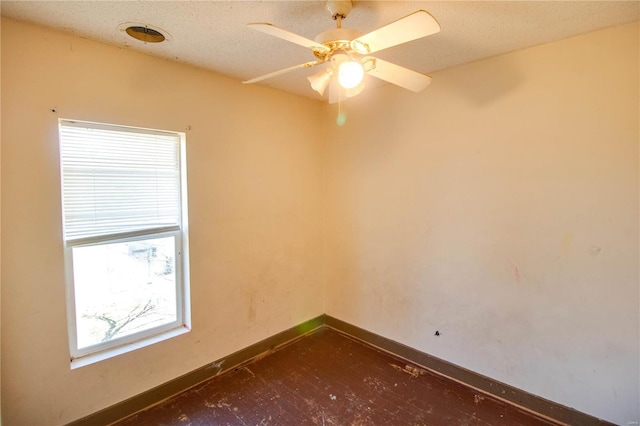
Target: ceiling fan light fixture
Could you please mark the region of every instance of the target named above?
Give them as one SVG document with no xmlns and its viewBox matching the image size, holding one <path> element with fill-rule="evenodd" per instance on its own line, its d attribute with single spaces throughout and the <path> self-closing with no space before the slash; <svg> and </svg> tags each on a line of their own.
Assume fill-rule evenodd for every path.
<svg viewBox="0 0 640 426">
<path fill-rule="evenodd" d="M 329 84 L 332 77 L 334 73 L 332 68 L 328 67 L 308 77 L 307 78 L 311 85 L 312 89 L 319 93 L 322 97 L 326 88 Z"/>
<path fill-rule="evenodd" d="M 356 96 L 360 94 L 363 90 L 365 86 L 364 82 L 361 82 L 360 84 L 354 87 L 349 89 L 345 89 L 345 93 L 347 98 L 355 97 Z"/>
<path fill-rule="evenodd" d="M 349 61 L 345 61 L 340 63 L 338 67 L 338 79 L 339 83 L 343 88 L 347 89 L 351 89 L 357 87 L 362 81 L 364 77 L 364 69 L 361 63 L 357 61 L 351 60 Z"/>
</svg>

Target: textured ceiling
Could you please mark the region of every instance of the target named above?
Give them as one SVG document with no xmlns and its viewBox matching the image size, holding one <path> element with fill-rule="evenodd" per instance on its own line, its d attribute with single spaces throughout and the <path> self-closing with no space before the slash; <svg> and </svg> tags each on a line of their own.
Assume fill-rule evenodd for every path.
<svg viewBox="0 0 640 426">
<path fill-rule="evenodd" d="M 335 26 L 322 1 L 9 1 L 2 0 L 0 5 L 3 16 L 44 25 L 85 37 L 210 69 L 225 75 L 244 80 L 314 59 L 312 52 L 302 47 L 249 29 L 245 24 L 253 22 L 267 22 L 312 39 L 319 33 Z M 342 25 L 366 33 L 419 9 L 427 10 L 438 20 L 442 28 L 440 33 L 380 52 L 376 56 L 425 74 L 507 52 L 583 33 L 640 19 L 640 1 L 354 1 L 354 8 Z M 285 91 L 316 99 L 321 99 L 310 87 L 305 77 L 315 70 L 302 69 L 261 83 Z M 128 22 L 142 23 L 168 31 L 171 41 L 159 44 L 146 44 L 130 38 L 118 26 Z"/>
</svg>

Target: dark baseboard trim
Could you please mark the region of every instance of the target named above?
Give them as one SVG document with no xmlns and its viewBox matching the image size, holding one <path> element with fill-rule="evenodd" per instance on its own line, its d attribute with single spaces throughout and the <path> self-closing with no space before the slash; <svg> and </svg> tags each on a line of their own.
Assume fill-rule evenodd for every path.
<svg viewBox="0 0 640 426">
<path fill-rule="evenodd" d="M 289 343 L 324 326 L 325 322 L 325 315 L 321 315 L 263 340 L 218 360 L 126 400 L 70 423 L 66 426 L 85 426 L 108 425 L 158 403 L 185 390 L 226 371 L 231 370 L 249 362 L 267 355 L 280 347 Z"/>
<path fill-rule="evenodd" d="M 126 400 L 68 424 L 67 426 L 85 426 L 108 425 L 165 400 L 219 374 L 236 368 L 267 355 L 281 347 L 320 328 L 328 327 L 368 345 L 413 363 L 487 394 L 562 424 L 588 426 L 615 425 L 592 416 L 545 399 L 479 374 L 345 322 L 324 314 L 265 339 L 250 346 Z"/>
<path fill-rule="evenodd" d="M 561 423 L 571 425 L 592 426 L 615 425 L 574 409 L 561 405 L 492 379 L 412 348 L 327 315 L 325 315 L 325 325 L 358 340 L 435 372 L 436 373 L 471 387 L 491 396 L 495 397 L 542 416 Z"/>
</svg>

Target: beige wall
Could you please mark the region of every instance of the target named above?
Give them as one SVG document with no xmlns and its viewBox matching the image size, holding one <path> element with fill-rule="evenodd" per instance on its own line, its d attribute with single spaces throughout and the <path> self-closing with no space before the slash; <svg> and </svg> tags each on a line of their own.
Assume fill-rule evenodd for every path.
<svg viewBox="0 0 640 426">
<path fill-rule="evenodd" d="M 628 25 L 518 52 L 434 74 L 433 85 L 418 96 L 390 86 L 369 91 L 347 102 L 347 125 L 336 128 L 334 107 L 262 88 L 241 86 L 239 82 L 204 71 L 4 19 L 2 23 L 2 416 L 5 424 L 62 424 L 127 398 L 323 312 L 555 401 L 622 424 L 638 419 L 638 165 L 639 113 L 638 25 Z M 56 123 L 60 117 L 187 131 L 193 331 L 186 335 L 80 369 L 69 370 L 66 330 Z"/>
<path fill-rule="evenodd" d="M 256 86 L 247 87 L 234 80 L 194 68 L 8 20 L 2 20 L 2 412 L 5 425 L 52 425 L 66 423 L 146 390 L 320 314 L 325 311 L 321 275 L 320 165 L 321 104 Z M 187 150 L 191 263 L 192 333 L 73 371 L 69 367 L 66 327 L 57 130 L 58 117 L 182 131 L 187 128 Z"/>
<path fill-rule="evenodd" d="M 418 96 L 389 86 L 362 95 L 347 104 L 347 125 L 334 129 L 326 151 L 327 234 L 327 300 L 328 314 L 530 392 L 620 424 L 639 420 L 639 367 L 638 178 L 639 114 L 638 27 L 635 23 L 513 53 L 433 74 L 433 84 Z"/>
<path fill-rule="evenodd" d="M 2 392 L 1 371 L 2 359 L 1 344 L 2 340 L 1 331 L 1 321 L 2 317 L 1 310 L 2 312 L 1 305 L 2 307 L 1 299 L 2 289 L 1 280 L 2 275 L 1 272 L 1 260 L 0 263 L 0 426 L 1 426 L 2 422 L 2 403 L 1 405 L 2 398 Z M 0 118 L 0 187 L 1 189 L 1 146 L 2 134 L 1 130 L 2 126 L 2 122 Z M 1 197 L 0 195 L 0 224 L 1 222 Z M 0 22 L 0 44 L 1 42 L 1 20 Z M 2 239 L 1 234 L 1 225 L 0 228 L 0 243 Z M 0 85 L 0 99 L 1 101 L 1 83 Z M 1 118 L 1 104 L 0 100 L 0 116 Z M 1 243 L 0 245 L 0 260 L 1 258 Z"/>
</svg>

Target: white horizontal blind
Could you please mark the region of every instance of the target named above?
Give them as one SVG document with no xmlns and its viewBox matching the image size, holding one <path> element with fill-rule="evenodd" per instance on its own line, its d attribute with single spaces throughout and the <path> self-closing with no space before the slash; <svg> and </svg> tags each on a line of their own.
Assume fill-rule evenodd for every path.
<svg viewBox="0 0 640 426">
<path fill-rule="evenodd" d="M 60 120 L 60 138 L 64 223 L 64 235 L 66 243 L 112 235 L 124 235 L 149 230 L 167 228 L 179 230 L 181 209 L 180 192 L 180 135 L 172 133 L 90 123 Z"/>
</svg>

